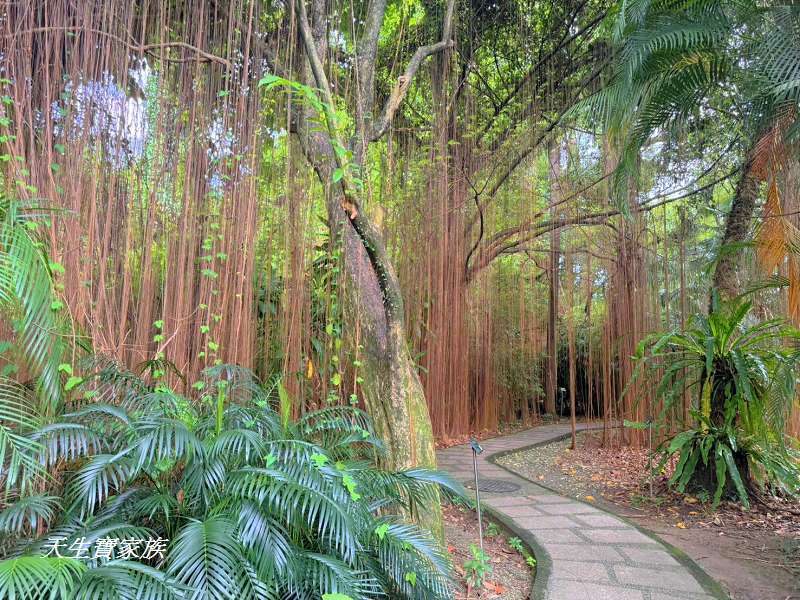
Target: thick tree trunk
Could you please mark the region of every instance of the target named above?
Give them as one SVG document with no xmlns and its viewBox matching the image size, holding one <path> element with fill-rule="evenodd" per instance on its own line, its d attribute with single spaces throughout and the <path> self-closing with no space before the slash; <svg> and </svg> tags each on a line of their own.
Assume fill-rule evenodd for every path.
<svg viewBox="0 0 800 600">
<path fill-rule="evenodd" d="M 715 290 L 719 294 L 720 300 L 730 300 L 740 293 L 739 273 L 741 269 L 742 244 L 747 241 L 758 195 L 758 179 L 752 168 L 752 153 L 748 153 L 726 221 L 726 226 L 721 242 L 712 282 L 711 296 L 709 302 L 710 310 Z M 724 393 L 711 393 L 710 417 L 715 426 L 721 426 L 724 422 Z"/>
<path fill-rule="evenodd" d="M 416 466 L 435 467 L 435 448 L 430 418 L 423 388 L 410 356 L 406 340 L 402 294 L 382 238 L 365 213 L 349 213 L 342 208 L 341 189 L 330 184 L 335 166 L 331 145 L 325 135 L 307 130 L 299 136 L 305 155 L 328 190 L 327 212 L 332 238 L 341 240 L 344 270 L 346 277 L 345 289 L 347 322 L 352 339 L 363 346 L 361 371 L 364 381 L 361 387 L 362 397 L 379 433 L 386 445 L 388 467 L 402 469 Z"/>
<path fill-rule="evenodd" d="M 364 215 L 359 215 L 354 221 L 345 216 L 337 201 L 328 208 L 331 221 L 338 220 L 337 226 L 342 235 L 344 266 L 347 277 L 346 290 L 348 321 L 354 329 L 358 327 L 362 353 L 363 399 L 381 437 L 387 446 L 389 468 L 404 469 L 416 466 L 435 467 L 435 449 L 430 418 L 423 388 L 408 351 L 403 316 L 402 298 L 397 280 L 376 230 Z"/>
<path fill-rule="evenodd" d="M 322 131 L 313 124 L 316 116 L 308 106 L 303 109 L 304 117 L 297 125 L 297 132 L 306 157 L 326 189 L 328 218 L 333 239 L 340 239 L 343 245 L 344 269 L 348 279 L 346 294 L 352 332 L 358 331 L 357 339 L 363 342 L 362 391 L 364 401 L 379 433 L 386 443 L 388 467 L 396 469 L 435 465 L 435 450 L 429 413 L 422 386 L 414 368 L 406 342 L 402 297 L 398 282 L 380 234 L 360 208 L 354 183 L 340 156 L 334 150 L 334 142 L 342 149 L 345 144 L 335 126 L 334 101 L 323 63 L 327 50 L 327 37 L 325 3 L 318 0 L 311 3 L 311 19 L 307 13 L 304 0 L 299 0 L 298 5 L 298 25 L 307 60 L 306 80 L 321 91 L 328 131 Z M 356 94 L 356 109 L 361 131 L 351 143 L 356 165 L 362 166 L 368 143 L 365 120 L 374 100 L 374 89 L 368 89 Z M 375 39 L 363 45 L 357 60 L 361 74 L 374 70 L 374 58 L 385 2 L 376 1 L 370 4 L 370 28 Z M 439 506 L 431 508 L 428 522 L 435 530 L 441 526 Z M 336 167 L 345 172 L 339 184 L 332 181 Z"/>
<path fill-rule="evenodd" d="M 721 242 L 712 282 L 712 290 L 716 290 L 719 294 L 721 299 L 730 299 L 736 296 L 740 291 L 739 273 L 741 266 L 742 249 L 741 244 L 747 241 L 758 194 L 758 179 L 752 170 L 752 159 L 748 158 L 742 168 L 742 174 L 737 185 L 730 211 L 727 216 L 725 229 Z"/>
</svg>

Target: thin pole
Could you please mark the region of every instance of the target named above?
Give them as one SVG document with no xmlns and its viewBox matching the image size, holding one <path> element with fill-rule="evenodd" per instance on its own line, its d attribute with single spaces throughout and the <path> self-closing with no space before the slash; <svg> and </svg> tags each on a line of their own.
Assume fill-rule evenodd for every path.
<svg viewBox="0 0 800 600">
<path fill-rule="evenodd" d="M 648 430 L 648 445 L 649 451 L 648 455 L 649 487 L 650 499 L 653 500 L 653 480 L 652 457 L 652 433 L 653 421 L 652 417 L 647 420 Z"/>
<path fill-rule="evenodd" d="M 480 496 L 478 478 L 477 453 L 475 449 L 472 449 L 473 455 L 473 460 L 475 483 L 476 503 L 476 507 L 478 519 L 480 549 L 482 553 L 484 552 L 481 507 Z"/>
</svg>

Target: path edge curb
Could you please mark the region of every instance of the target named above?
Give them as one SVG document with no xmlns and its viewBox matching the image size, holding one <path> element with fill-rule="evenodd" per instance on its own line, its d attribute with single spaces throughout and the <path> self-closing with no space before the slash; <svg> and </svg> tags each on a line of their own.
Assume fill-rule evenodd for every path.
<svg viewBox="0 0 800 600">
<path fill-rule="evenodd" d="M 517 525 L 511 518 L 490 506 L 482 503 L 481 507 L 485 514 L 493 520 L 497 521 L 506 529 L 520 539 L 531 551 L 536 561 L 535 570 L 531 575 L 531 585 L 530 600 L 546 600 L 546 584 L 550 576 L 552 561 L 542 546 L 537 542 L 532 534 Z"/>
<path fill-rule="evenodd" d="M 641 527 L 635 522 L 592 503 L 565 495 L 553 488 L 538 481 L 534 481 L 517 472 L 513 471 L 496 461 L 503 457 L 571 438 L 571 431 L 543 441 L 513 449 L 495 452 L 487 457 L 487 461 L 509 473 L 560 496 L 580 502 L 619 519 L 633 528 L 662 545 L 680 564 L 688 569 L 701 585 L 705 591 L 719 600 L 730 600 L 730 596 L 718 581 L 714 579 L 696 562 L 684 552 L 650 531 Z M 537 563 L 537 567 L 531 593 L 531 600 L 545 600 L 546 585 L 551 573 L 552 559 L 530 533 L 517 527 L 511 518 L 501 514 L 495 509 L 486 504 L 485 509 L 519 537 L 533 550 Z M 580 430 L 591 430 L 591 426 Z"/>
</svg>

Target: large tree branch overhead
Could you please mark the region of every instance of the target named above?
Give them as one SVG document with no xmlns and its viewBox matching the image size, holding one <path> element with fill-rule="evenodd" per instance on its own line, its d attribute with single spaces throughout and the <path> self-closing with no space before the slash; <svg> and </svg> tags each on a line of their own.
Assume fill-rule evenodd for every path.
<svg viewBox="0 0 800 600">
<path fill-rule="evenodd" d="M 422 46 L 417 49 L 406 67 L 403 75 L 399 76 L 385 105 L 381 116 L 375 123 L 370 136 L 370 141 L 375 141 L 381 138 L 388 130 L 398 109 L 405 97 L 411 82 L 425 59 L 454 45 L 451 35 L 455 0 L 448 0 L 443 27 L 442 40 L 436 43 Z"/>
</svg>

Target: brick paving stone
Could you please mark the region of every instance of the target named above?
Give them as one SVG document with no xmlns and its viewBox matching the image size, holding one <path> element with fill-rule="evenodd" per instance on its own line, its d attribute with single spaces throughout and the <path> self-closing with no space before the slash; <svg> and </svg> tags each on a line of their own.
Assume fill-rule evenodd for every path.
<svg viewBox="0 0 800 600">
<path fill-rule="evenodd" d="M 553 560 L 559 559 L 583 561 L 625 562 L 626 558 L 619 550 L 611 546 L 591 546 L 584 542 L 579 544 L 559 543 L 549 543 L 547 546 L 547 552 Z"/>
<path fill-rule="evenodd" d="M 608 527 L 617 528 L 625 526 L 625 524 L 614 516 L 600 513 L 601 514 L 576 514 L 575 517 L 579 522 L 585 523 L 588 527 L 599 528 Z"/>
<path fill-rule="evenodd" d="M 548 585 L 547 596 L 548 600 L 644 600 L 644 596 L 641 591 L 629 589 L 624 587 L 565 580 L 554 580 Z"/>
<path fill-rule="evenodd" d="M 684 594 L 680 595 L 663 594 L 658 592 L 651 593 L 650 599 L 653 600 L 715 600 L 714 597 L 707 594 L 692 594 L 688 595 Z"/>
<path fill-rule="evenodd" d="M 690 573 L 684 569 L 677 571 L 667 571 L 662 568 L 652 569 L 623 565 L 613 567 L 618 580 L 623 583 L 634 584 L 638 586 L 659 588 L 681 592 L 703 593 L 703 589 Z"/>
<path fill-rule="evenodd" d="M 604 564 L 596 562 L 587 562 L 561 559 L 553 561 L 551 575 L 554 579 L 568 579 L 586 581 L 601 583 L 606 582 L 611 583 L 610 577 Z"/>
<path fill-rule="evenodd" d="M 567 498 L 558 495 L 552 494 L 546 495 L 532 495 L 526 496 L 531 500 L 536 503 L 547 504 L 570 503 L 571 501 Z"/>
<path fill-rule="evenodd" d="M 530 501 L 525 497 L 503 496 L 505 497 L 489 498 L 482 502 L 496 508 L 515 506 L 530 506 Z"/>
<path fill-rule="evenodd" d="M 542 517 L 546 515 L 539 510 L 529 505 L 520 505 L 516 506 L 511 506 L 503 508 L 503 513 L 514 518 L 523 517 Z"/>
<path fill-rule="evenodd" d="M 680 566 L 675 558 L 665 550 L 657 550 L 641 548 L 625 547 L 618 550 L 631 561 L 637 563 L 651 564 L 670 566 Z"/>
<path fill-rule="evenodd" d="M 581 543 L 585 544 L 585 541 L 576 534 L 574 530 L 566 529 L 552 529 L 548 530 L 538 530 L 536 531 L 530 530 L 533 534 L 536 540 L 547 549 L 550 543 Z"/>
<path fill-rule="evenodd" d="M 589 505 L 577 502 L 568 502 L 570 503 L 549 504 L 545 504 L 536 507 L 545 512 L 554 515 L 572 515 L 581 516 L 588 513 L 595 515 L 600 515 L 607 516 L 598 509 Z M 618 519 L 615 523 L 619 524 Z"/>
<path fill-rule="evenodd" d="M 552 529 L 569 529 L 576 528 L 577 524 L 573 521 L 565 517 L 557 516 L 544 516 L 540 517 L 521 517 L 513 519 L 523 527 L 536 531 Z"/>
<path fill-rule="evenodd" d="M 634 528 L 628 527 L 629 528 L 611 529 L 582 529 L 581 533 L 588 538 L 590 542 L 613 544 L 656 544 L 652 539 Z"/>
</svg>

